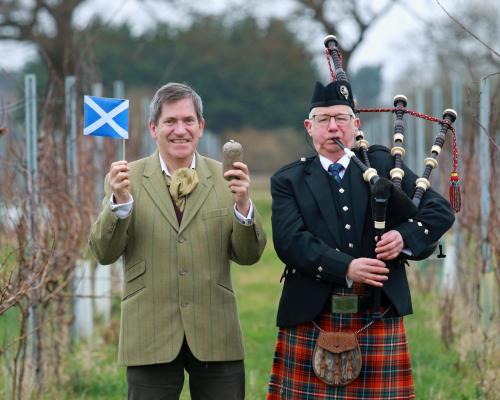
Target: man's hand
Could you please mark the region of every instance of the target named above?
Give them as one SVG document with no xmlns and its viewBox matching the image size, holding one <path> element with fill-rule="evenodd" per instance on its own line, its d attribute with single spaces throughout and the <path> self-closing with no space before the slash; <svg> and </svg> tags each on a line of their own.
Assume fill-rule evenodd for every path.
<svg viewBox="0 0 500 400">
<path fill-rule="evenodd" d="M 391 230 L 383 234 L 380 239 L 376 244 L 375 250 L 377 259 L 382 260 L 392 260 L 398 257 L 398 256 L 404 247 L 404 242 L 400 232 L 395 230 Z"/>
<path fill-rule="evenodd" d="M 241 162 L 233 162 L 233 169 L 229 170 L 224 173 L 224 178 L 228 180 L 228 186 L 233 195 L 237 210 L 244 216 L 248 214 L 250 207 L 250 197 L 249 193 L 250 185 L 250 180 L 249 171 L 247 165 Z"/>
<path fill-rule="evenodd" d="M 116 204 L 121 204 L 129 202 L 129 170 L 127 161 L 123 160 L 121 161 L 117 161 L 112 163 L 110 168 L 109 177 L 109 181 L 115 200 Z"/>
<path fill-rule="evenodd" d="M 388 277 L 389 269 L 385 267 L 385 263 L 379 260 L 370 258 L 356 258 L 349 265 L 347 273 L 347 277 L 356 282 L 367 284 L 372 286 L 381 287 L 383 286 L 383 281 L 387 281 Z"/>
</svg>

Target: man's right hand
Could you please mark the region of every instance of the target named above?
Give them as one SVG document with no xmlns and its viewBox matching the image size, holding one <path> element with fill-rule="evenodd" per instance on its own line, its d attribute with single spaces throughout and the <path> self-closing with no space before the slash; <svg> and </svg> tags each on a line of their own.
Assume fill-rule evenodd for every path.
<svg viewBox="0 0 500 400">
<path fill-rule="evenodd" d="M 109 177 L 109 181 L 114 197 L 116 204 L 121 204 L 129 202 L 129 170 L 127 161 L 121 160 L 112 163 L 110 168 Z"/>
<path fill-rule="evenodd" d="M 379 287 L 383 287 L 383 281 L 387 281 L 389 270 L 383 261 L 377 259 L 367 258 L 356 258 L 349 265 L 347 273 L 347 277 L 353 281 Z"/>
</svg>

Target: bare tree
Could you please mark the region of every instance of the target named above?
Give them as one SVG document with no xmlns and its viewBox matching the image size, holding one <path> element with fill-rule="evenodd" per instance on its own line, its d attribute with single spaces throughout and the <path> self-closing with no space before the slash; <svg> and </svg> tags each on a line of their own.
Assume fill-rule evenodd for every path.
<svg viewBox="0 0 500 400">
<path fill-rule="evenodd" d="M 461 354 L 461 365 L 474 365 L 471 369 L 476 377 L 479 396 L 486 399 L 495 398 L 500 388 L 500 382 L 491 371 L 498 368 L 498 342 L 494 339 L 500 331 L 498 315 L 498 300 L 493 295 L 500 285 L 500 270 L 497 263 L 500 258 L 500 237 L 498 230 L 500 219 L 500 208 L 497 195 L 499 186 L 500 150 L 498 135 L 500 128 L 499 107 L 500 85 L 500 60 L 498 42 L 500 31 L 500 7 L 498 3 L 473 0 L 458 3 L 446 9 L 439 0 L 435 0 L 437 13 L 435 18 L 423 25 L 421 31 L 414 33 L 416 47 L 421 60 L 426 60 L 427 76 L 422 80 L 421 64 L 410 66 L 401 84 L 409 83 L 407 77 L 419 79 L 413 83 L 420 88 L 445 87 L 445 93 L 451 93 L 451 79 L 459 79 L 463 94 L 463 119 L 461 131 L 457 133 L 461 140 L 461 162 L 460 173 L 463 197 L 462 210 L 457 216 L 456 226 L 460 229 L 461 241 L 456 251 L 457 269 L 454 287 L 443 293 L 440 314 L 443 341 Z M 481 124 L 479 111 L 481 83 L 488 80 L 490 85 L 490 115 L 487 127 Z M 486 239 L 482 234 L 481 205 L 479 199 L 479 185 L 488 185 L 490 194 Z M 481 179 L 486 160 L 479 160 L 480 154 L 478 135 L 486 135 L 489 142 L 490 182 Z M 486 242 L 491 246 L 491 257 L 483 252 Z M 491 262 L 492 271 L 486 271 L 487 260 Z"/>
<path fill-rule="evenodd" d="M 339 45 L 342 52 L 344 69 L 348 70 L 351 57 L 364 39 L 368 29 L 376 24 L 380 18 L 387 14 L 389 11 L 399 0 L 388 0 L 381 9 L 375 10 L 373 4 L 376 2 L 368 2 L 361 0 L 294 0 L 299 9 L 296 13 L 302 18 L 305 14 L 314 21 L 321 27 L 325 34 L 334 34 L 339 40 Z M 347 37 L 343 29 L 353 33 L 353 37 Z"/>
<path fill-rule="evenodd" d="M 94 196 L 92 185 L 82 180 L 75 182 L 69 174 L 66 156 L 66 143 L 67 131 L 64 101 L 64 78 L 69 75 L 76 76 L 79 88 L 84 83 L 89 63 L 82 61 L 89 59 L 92 68 L 92 53 L 86 45 L 87 39 L 74 24 L 75 11 L 85 0 L 37 0 L 29 2 L 18 0 L 0 0 L 0 39 L 28 42 L 35 44 L 49 74 L 46 91 L 41 98 L 38 150 L 38 164 L 40 168 L 37 183 L 39 190 L 38 201 L 32 215 L 28 215 L 27 200 L 35 195 L 16 185 L 17 175 L 26 173 L 22 147 L 18 148 L 8 163 L 12 168 L 1 169 L 10 177 L 6 180 L 7 186 L 2 191 L 6 203 L 19 211 L 20 217 L 11 232 L 6 233 L 12 253 L 11 257 L 0 261 L 0 315 L 12 308 L 16 308 L 20 317 L 19 331 L 14 342 L 6 345 L 15 349 L 9 369 L 12 380 L 12 399 L 23 397 L 22 388 L 32 387 L 37 396 L 41 396 L 45 385 L 49 385 L 59 377 L 60 365 L 57 361 L 67 346 L 72 315 L 71 304 L 67 299 L 72 293 L 71 280 L 74 270 L 75 261 L 81 254 L 89 228 Z M 78 137 L 79 166 L 91 165 L 89 157 L 92 153 Z M 34 360 L 27 357 L 27 344 L 30 337 L 34 341 Z M 33 235 L 29 244 L 27 238 L 27 218 L 33 219 Z M 76 184 L 81 198 L 75 200 L 69 196 L 69 187 Z M 29 314 L 36 315 L 35 324 L 28 325 Z M 58 335 L 46 335 L 56 324 Z M 0 357 L 8 357 L 5 347 L 0 349 Z M 26 389 L 24 395 L 32 396 L 31 390 Z M 76 120 L 81 121 L 80 111 Z"/>
<path fill-rule="evenodd" d="M 34 43 L 37 47 L 39 53 L 49 68 L 52 79 L 61 81 L 65 76 L 74 74 L 77 61 L 75 57 L 78 37 L 73 21 L 75 10 L 86 0 L 38 0 L 32 1 L 30 5 L 20 0 L 0 0 L 0 39 L 4 39 Z"/>
</svg>

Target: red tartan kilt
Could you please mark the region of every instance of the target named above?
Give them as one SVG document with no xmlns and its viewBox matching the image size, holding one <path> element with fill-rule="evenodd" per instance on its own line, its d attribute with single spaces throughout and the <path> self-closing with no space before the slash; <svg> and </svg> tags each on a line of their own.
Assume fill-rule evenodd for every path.
<svg viewBox="0 0 500 400">
<path fill-rule="evenodd" d="M 268 392 L 266 400 L 283 399 L 350 399 L 413 399 L 415 395 L 407 340 L 402 317 L 387 317 L 376 322 L 358 335 L 358 341 L 361 349 L 363 366 L 359 377 L 347 386 L 337 387 L 327 385 L 315 376 L 311 363 L 315 342 L 319 332 L 312 323 L 305 323 L 292 328 L 283 328 L 279 329 Z M 320 315 L 318 323 L 323 330 L 332 331 L 355 332 L 373 319 L 368 312 L 353 314 L 335 314 L 325 312 Z"/>
</svg>

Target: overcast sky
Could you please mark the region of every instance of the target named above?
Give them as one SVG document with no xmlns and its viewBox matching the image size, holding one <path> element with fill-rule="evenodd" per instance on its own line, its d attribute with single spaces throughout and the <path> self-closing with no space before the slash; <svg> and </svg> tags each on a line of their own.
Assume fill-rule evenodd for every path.
<svg viewBox="0 0 500 400">
<path fill-rule="evenodd" d="M 386 16 L 382 17 L 374 27 L 370 28 L 363 43 L 353 56 L 352 67 L 356 69 L 363 65 L 378 63 L 384 65 L 384 77 L 387 81 L 401 70 L 405 63 L 412 62 L 412 40 L 414 33 L 423 20 L 429 21 L 436 17 L 444 17 L 444 13 L 438 5 L 436 0 L 401 0 Z M 90 0 L 79 9 L 78 22 L 83 25 L 87 24 L 91 17 L 97 13 L 110 23 L 119 23 L 125 21 L 138 33 L 151 26 L 155 18 L 162 19 L 178 25 L 189 22 L 187 16 L 181 11 L 161 5 L 161 0 L 148 0 L 143 3 L 150 4 L 146 8 L 139 6 L 139 0 L 122 0 L 118 2 L 111 2 L 107 0 Z M 8 69 L 19 68 L 36 53 L 32 45 L 0 42 L 0 52 L 9 56 L 0 58 L 0 67 Z M 265 1 L 247 0 L 247 7 L 251 7 L 252 11 L 260 17 L 273 16 L 284 17 L 290 10 L 290 1 L 284 0 Z M 246 11 L 241 6 L 241 0 L 206 0 L 202 2 L 194 2 L 199 10 L 219 12 L 223 10 L 233 13 L 242 13 Z M 439 0 L 441 4 L 453 13 L 457 0 Z M 313 49 L 317 48 L 319 53 L 322 48 L 323 34 L 318 33 L 318 37 L 313 39 Z M 370 4 L 383 5 L 386 1 L 381 0 Z"/>
</svg>

